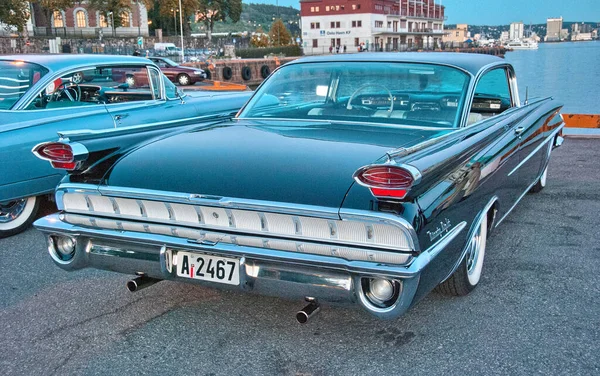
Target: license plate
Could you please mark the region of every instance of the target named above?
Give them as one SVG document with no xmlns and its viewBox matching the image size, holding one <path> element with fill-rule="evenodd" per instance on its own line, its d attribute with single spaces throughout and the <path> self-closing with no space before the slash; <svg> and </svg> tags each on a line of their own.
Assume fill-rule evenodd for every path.
<svg viewBox="0 0 600 376">
<path fill-rule="evenodd" d="M 177 254 L 177 276 L 182 277 L 235 285 L 239 285 L 239 259 L 179 251 Z"/>
</svg>

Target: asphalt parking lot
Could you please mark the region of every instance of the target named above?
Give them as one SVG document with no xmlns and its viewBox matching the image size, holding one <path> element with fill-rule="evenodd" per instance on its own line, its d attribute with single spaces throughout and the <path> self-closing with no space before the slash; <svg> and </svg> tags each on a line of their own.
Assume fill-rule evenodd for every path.
<svg viewBox="0 0 600 376">
<path fill-rule="evenodd" d="M 564 146 L 553 153 L 546 190 L 526 196 L 505 222 L 490 236 L 481 285 L 468 297 L 452 298 L 432 293 L 405 316 L 395 321 L 378 321 L 358 308 L 324 307 L 319 315 L 303 326 L 296 323 L 294 316 L 303 303 L 174 283 L 165 281 L 133 294 L 125 289 L 126 275 L 90 270 L 68 273 L 54 266 L 46 252 L 43 236 L 33 229 L 0 242 L 0 373 L 44 375 L 96 374 L 109 375 L 165 374 L 216 375 L 288 375 L 505 374 L 600 375 L 600 243 L 598 214 L 600 210 L 600 140 L 566 139 Z"/>
</svg>

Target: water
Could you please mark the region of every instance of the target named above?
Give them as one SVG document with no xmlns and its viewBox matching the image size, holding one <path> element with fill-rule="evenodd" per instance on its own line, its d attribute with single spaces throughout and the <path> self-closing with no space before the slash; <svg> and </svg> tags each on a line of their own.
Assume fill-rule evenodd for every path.
<svg viewBox="0 0 600 376">
<path fill-rule="evenodd" d="M 521 101 L 525 99 L 525 87 L 529 86 L 529 97 L 543 97 L 552 96 L 564 103 L 563 113 L 574 114 L 600 114 L 600 41 L 587 42 L 541 43 L 538 50 L 524 50 L 508 52 L 505 59 L 513 65 L 517 75 Z"/>
</svg>

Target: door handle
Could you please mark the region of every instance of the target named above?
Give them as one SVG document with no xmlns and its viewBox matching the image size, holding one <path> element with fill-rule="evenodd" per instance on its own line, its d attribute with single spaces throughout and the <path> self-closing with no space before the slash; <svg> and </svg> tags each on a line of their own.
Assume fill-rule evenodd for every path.
<svg viewBox="0 0 600 376">
<path fill-rule="evenodd" d="M 519 136 L 525 131 L 525 128 L 523 127 L 517 127 L 514 131 L 515 134 Z"/>
<path fill-rule="evenodd" d="M 115 115 L 114 118 L 115 121 L 118 121 L 125 118 L 129 116 L 128 114 L 117 114 L 119 115 Z"/>
</svg>

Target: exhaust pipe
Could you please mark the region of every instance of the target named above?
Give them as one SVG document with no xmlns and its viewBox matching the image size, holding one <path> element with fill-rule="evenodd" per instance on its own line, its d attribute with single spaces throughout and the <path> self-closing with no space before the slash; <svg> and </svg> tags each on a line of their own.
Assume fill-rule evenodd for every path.
<svg viewBox="0 0 600 376">
<path fill-rule="evenodd" d="M 307 323 L 310 318 L 317 314 L 320 310 L 320 306 L 317 301 L 313 298 L 307 298 L 306 300 L 310 303 L 296 314 L 296 319 L 298 323 L 303 324 Z"/>
<path fill-rule="evenodd" d="M 146 275 L 142 275 L 140 276 L 127 282 L 126 286 L 129 291 L 131 292 L 135 292 L 150 286 L 162 280 L 158 279 L 157 279 L 145 276 Z"/>
</svg>

